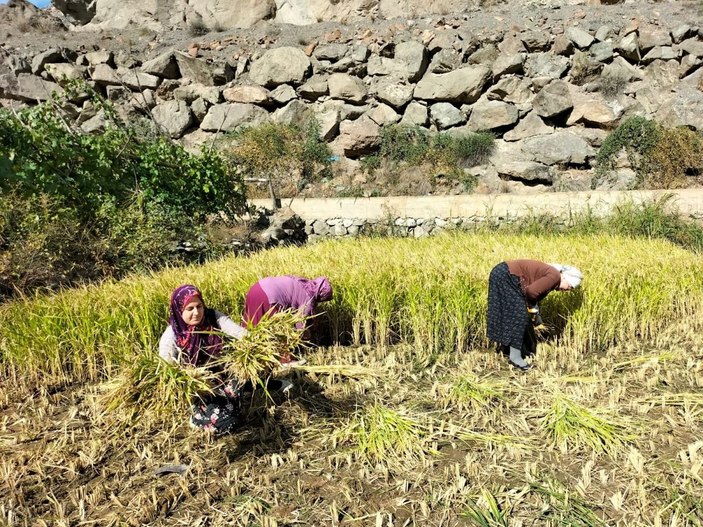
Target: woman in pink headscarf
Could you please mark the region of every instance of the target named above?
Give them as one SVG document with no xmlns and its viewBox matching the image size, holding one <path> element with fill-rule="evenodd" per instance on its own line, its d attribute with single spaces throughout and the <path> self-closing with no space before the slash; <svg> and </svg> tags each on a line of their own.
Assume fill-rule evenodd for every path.
<svg viewBox="0 0 703 527">
<path fill-rule="evenodd" d="M 291 275 L 267 277 L 255 283 L 249 290 L 246 296 L 243 320 L 245 324 L 255 326 L 265 314 L 272 314 L 280 311 L 294 310 L 307 317 L 314 314 L 318 303 L 331 300 L 333 294 L 331 285 L 327 277 L 319 277 L 312 279 Z M 304 363 L 303 359 L 295 360 L 288 354 L 281 358 L 281 363 L 285 365 L 300 364 Z M 311 329 L 301 323 L 298 328 L 309 333 Z"/>
<path fill-rule="evenodd" d="M 189 366 L 212 368 L 223 347 L 223 335 L 237 339 L 243 339 L 248 332 L 223 313 L 207 307 L 199 289 L 193 285 L 186 284 L 175 288 L 170 298 L 169 323 L 159 342 L 159 355 L 166 361 Z M 249 383 L 242 383 L 237 379 L 230 378 L 221 380 L 221 384 L 213 388 L 213 393 L 194 401 L 190 423 L 193 427 L 220 434 L 234 430 L 241 423 L 240 408 L 243 394 L 252 387 Z M 266 388 L 287 392 L 293 385 L 289 381 L 271 379 Z"/>
</svg>

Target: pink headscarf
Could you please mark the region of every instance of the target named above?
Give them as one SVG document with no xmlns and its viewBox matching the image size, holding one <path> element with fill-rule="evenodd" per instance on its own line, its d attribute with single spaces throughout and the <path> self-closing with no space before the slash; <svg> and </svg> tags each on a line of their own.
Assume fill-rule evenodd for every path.
<svg viewBox="0 0 703 527">
<path fill-rule="evenodd" d="M 193 285 L 186 284 L 178 287 L 173 291 L 170 300 L 170 312 L 169 323 L 175 334 L 177 344 L 182 352 L 182 360 L 188 364 L 195 366 L 199 366 L 207 362 L 209 358 L 218 355 L 222 348 L 222 338 L 215 334 L 202 333 L 218 329 L 214 310 L 206 308 L 202 321 L 196 326 L 192 326 L 186 323 L 182 316 L 183 311 L 186 305 L 195 298 L 199 298 L 204 303 L 200 290 Z"/>
</svg>

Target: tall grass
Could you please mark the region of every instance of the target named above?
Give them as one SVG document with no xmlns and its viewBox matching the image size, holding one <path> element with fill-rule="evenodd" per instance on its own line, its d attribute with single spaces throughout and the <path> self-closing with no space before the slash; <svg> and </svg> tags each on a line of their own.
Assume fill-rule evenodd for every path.
<svg viewBox="0 0 703 527">
<path fill-rule="evenodd" d="M 585 275 L 582 291 L 552 294 L 542 303 L 546 321 L 555 328 L 550 338 L 558 339 L 574 354 L 598 352 L 623 339 L 652 336 L 670 319 L 687 316 L 703 308 L 703 264 L 699 257 L 668 242 L 607 235 L 571 235 L 536 236 L 487 233 L 449 234 L 425 239 L 355 239 L 328 241 L 302 248 L 281 248 L 252 256 L 228 258 L 202 266 L 171 269 L 156 274 L 79 288 L 54 295 L 26 298 L 0 306 L 0 359 L 13 371 L 31 380 L 41 375 L 62 376 L 68 379 L 97 379 L 112 371 L 116 365 L 157 347 L 159 335 L 166 328 L 169 292 L 184 282 L 196 283 L 204 293 L 206 303 L 238 319 L 248 287 L 263 276 L 291 273 L 328 276 L 335 287 L 335 300 L 322 305 L 328 312 L 334 341 L 353 333 L 355 340 L 368 342 L 407 341 L 415 344 L 418 363 L 430 363 L 437 353 L 484 345 L 488 274 L 493 266 L 506 259 L 523 258 L 568 262 L 581 268 Z"/>
</svg>

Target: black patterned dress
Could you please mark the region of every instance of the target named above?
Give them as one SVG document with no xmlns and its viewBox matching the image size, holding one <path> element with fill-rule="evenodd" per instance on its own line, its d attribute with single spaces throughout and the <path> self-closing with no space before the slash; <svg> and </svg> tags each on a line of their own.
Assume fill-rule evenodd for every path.
<svg viewBox="0 0 703 527">
<path fill-rule="evenodd" d="M 527 308 L 527 303 L 521 288 L 519 277 L 510 274 L 507 262 L 502 262 L 493 268 L 489 277 L 487 327 L 487 337 L 504 347 L 503 352 L 507 353 L 509 347 L 513 347 L 521 350 L 523 356 L 535 355 L 536 349 L 536 337 Z"/>
</svg>

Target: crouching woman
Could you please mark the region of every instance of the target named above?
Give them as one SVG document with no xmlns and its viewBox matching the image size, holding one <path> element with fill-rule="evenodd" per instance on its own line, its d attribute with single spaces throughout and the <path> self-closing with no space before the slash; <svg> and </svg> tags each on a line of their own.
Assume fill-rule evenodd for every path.
<svg viewBox="0 0 703 527">
<path fill-rule="evenodd" d="M 582 273 L 575 267 L 559 264 L 549 264 L 534 260 L 521 259 L 502 262 L 494 267 L 489 275 L 488 300 L 487 331 L 488 338 L 502 346 L 504 354 L 508 356 L 510 364 L 525 372 L 533 366 L 524 359 L 536 353 L 536 337 L 534 327 L 542 324 L 538 303 L 552 291 L 568 291 L 579 286 L 583 277 Z"/>
<path fill-rule="evenodd" d="M 178 286 L 171 294 L 169 324 L 161 337 L 159 345 L 159 355 L 166 361 L 196 367 L 215 368 L 214 362 L 224 348 L 221 333 L 240 340 L 248 332 L 226 315 L 218 311 L 206 307 L 200 290 L 192 284 Z M 240 405 L 241 385 L 236 379 L 227 379 L 214 388 L 213 393 L 196 402 L 193 406 L 193 413 L 190 421 L 192 426 L 216 433 L 226 433 L 236 428 L 240 421 Z"/>
</svg>

